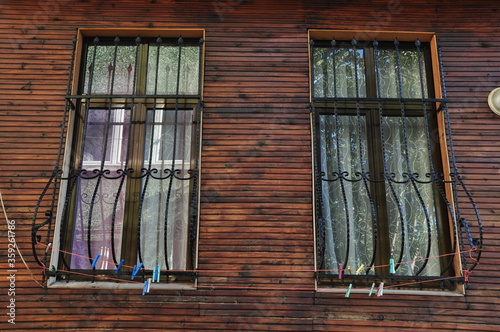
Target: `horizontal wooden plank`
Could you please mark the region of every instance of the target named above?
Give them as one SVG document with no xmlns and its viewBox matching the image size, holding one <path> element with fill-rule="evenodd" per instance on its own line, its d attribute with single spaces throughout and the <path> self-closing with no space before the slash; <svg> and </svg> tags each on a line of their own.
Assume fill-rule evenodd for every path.
<svg viewBox="0 0 500 332">
<path fill-rule="evenodd" d="M 396 330 L 441 331 L 445 330 L 496 331 L 499 325 L 500 255 L 499 225 L 500 201 L 500 142 L 498 117 L 488 109 L 487 94 L 497 86 L 500 67 L 497 1 L 484 1 L 479 5 L 475 1 L 441 2 L 419 0 L 411 2 L 383 1 L 200 1 L 67 1 L 35 2 L 26 0 L 0 2 L 0 186 L 9 219 L 16 219 L 16 239 L 25 260 L 38 281 L 43 273 L 31 254 L 31 226 L 34 207 L 52 171 L 59 149 L 60 130 L 72 57 L 72 40 L 77 28 L 92 28 L 107 32 L 122 29 L 151 34 L 158 29 L 205 29 L 203 120 L 201 149 L 200 208 L 198 249 L 199 277 L 197 290 L 165 290 L 153 287 L 150 293 L 142 296 L 142 289 L 82 288 L 41 288 L 32 279 L 20 258 L 16 256 L 16 324 L 7 325 L 8 330 L 68 331 L 72 330 L 285 331 L 378 331 Z M 353 30 L 371 30 L 369 36 L 394 31 L 435 32 L 440 40 L 455 152 L 462 178 L 478 207 L 484 224 L 484 250 L 479 264 L 470 276 L 467 296 L 426 296 L 419 294 L 387 293 L 379 298 L 353 292 L 348 299 L 344 293 L 314 291 L 314 209 L 309 88 L 308 29 Z M 475 224 L 475 213 L 465 192 L 459 191 L 456 198 L 462 207 L 460 215 Z M 0 229 L 0 247 L 7 248 L 8 241 L 5 226 Z M 10 275 L 3 260 L 0 264 L 0 279 Z M 47 209 L 51 201 L 44 200 L 40 211 Z M 474 225 L 472 237 L 479 236 Z"/>
</svg>

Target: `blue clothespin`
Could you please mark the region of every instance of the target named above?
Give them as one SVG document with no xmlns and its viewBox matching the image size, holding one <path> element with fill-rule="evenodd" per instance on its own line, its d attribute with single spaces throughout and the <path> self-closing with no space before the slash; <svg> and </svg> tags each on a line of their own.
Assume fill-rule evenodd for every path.
<svg viewBox="0 0 500 332">
<path fill-rule="evenodd" d="M 160 282 L 160 268 L 157 264 L 157 266 L 155 266 L 153 273 L 153 280 L 151 281 L 156 282 Z"/>
<path fill-rule="evenodd" d="M 120 270 L 124 262 L 124 259 L 121 259 L 121 260 L 115 271 L 115 273 L 118 273 Z"/>
<path fill-rule="evenodd" d="M 376 283 L 372 283 L 372 284 L 369 294 L 370 298 L 372 296 Z"/>
<path fill-rule="evenodd" d="M 351 283 L 348 288 L 346 292 L 345 296 L 347 299 L 350 295 L 350 294 L 352 287 L 352 283 Z"/>
<path fill-rule="evenodd" d="M 100 254 L 96 254 L 96 255 L 91 265 L 92 268 L 94 269 L 97 262 L 100 256 Z"/>
<path fill-rule="evenodd" d="M 343 271 L 343 264 L 339 264 L 338 275 L 339 279 L 342 279 Z"/>
<path fill-rule="evenodd" d="M 137 274 L 141 269 L 143 267 L 143 263 L 141 263 L 137 266 L 138 265 L 134 265 L 133 272 L 132 270 L 131 280 L 133 280 Z"/>
<path fill-rule="evenodd" d="M 391 258 L 389 261 L 390 269 L 390 274 L 395 274 L 395 270 L 394 259 Z"/>
<path fill-rule="evenodd" d="M 142 295 L 146 295 L 144 294 L 149 293 L 150 289 L 151 282 L 151 278 L 148 278 L 144 283 Z"/>
</svg>

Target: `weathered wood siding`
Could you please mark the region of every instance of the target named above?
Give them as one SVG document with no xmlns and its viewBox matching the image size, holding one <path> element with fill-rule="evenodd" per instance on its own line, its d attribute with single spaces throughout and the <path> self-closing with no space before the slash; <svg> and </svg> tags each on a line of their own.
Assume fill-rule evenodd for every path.
<svg viewBox="0 0 500 332">
<path fill-rule="evenodd" d="M 210 1 L 132 0 L 110 1 L 47 1 L 0 1 L 0 186 L 9 218 L 16 221 L 16 240 L 28 264 L 38 280 L 42 274 L 31 255 L 30 231 L 33 209 L 53 167 L 57 152 L 74 35 L 77 28 L 205 28 L 206 32 L 199 265 L 200 269 L 218 271 L 199 274 L 199 290 L 185 291 L 155 290 L 143 297 L 138 290 L 87 289 L 43 289 L 34 282 L 18 256 L 16 262 L 16 325 L 8 324 L 7 309 L 8 267 L 6 263 L 7 233 L 5 221 L 0 225 L 0 278 L 1 290 L 0 329 L 39 330 L 119 329 L 128 330 L 276 330 L 287 331 L 380 330 L 395 329 L 492 331 L 500 328 L 500 234 L 498 217 L 500 210 L 500 118 L 490 111 L 487 104 L 487 93 L 500 85 L 500 4 L 496 1 L 399 1 L 395 0 L 325 1 L 218 0 Z M 447 297 L 392 294 L 370 298 L 364 294 L 345 295 L 314 291 L 314 254 L 311 152 L 309 112 L 307 33 L 309 28 L 436 32 L 441 40 L 457 160 L 462 176 L 480 209 L 485 225 L 485 246 L 482 260 L 472 275 L 466 297 Z M 465 210 L 466 217 L 474 212 Z"/>
</svg>

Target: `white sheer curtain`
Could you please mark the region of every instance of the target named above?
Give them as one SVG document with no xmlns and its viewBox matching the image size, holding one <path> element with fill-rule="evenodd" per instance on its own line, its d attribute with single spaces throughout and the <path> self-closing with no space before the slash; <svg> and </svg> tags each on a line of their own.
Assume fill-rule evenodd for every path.
<svg viewBox="0 0 500 332">
<path fill-rule="evenodd" d="M 337 121 L 333 115 L 321 115 L 320 120 L 320 136 L 322 152 L 321 168 L 324 172 L 322 186 L 325 226 L 325 269 L 337 269 L 339 264 L 344 264 L 346 268 L 351 267 L 355 269 L 362 265 L 369 266 L 372 260 L 373 252 L 373 231 L 372 212 L 368 193 L 359 173 L 362 171 L 362 162 L 365 171 L 369 171 L 367 161 L 365 120 L 363 116 L 359 118 L 359 127 L 362 129 L 359 137 L 358 132 L 358 118 L 354 116 L 337 116 Z"/>
<path fill-rule="evenodd" d="M 325 268 L 336 270 L 339 264 L 346 264 L 354 270 L 363 264 L 368 267 L 373 257 L 374 239 L 373 219 L 369 193 L 363 181 L 353 181 L 361 178 L 355 173 L 364 170 L 379 174 L 385 173 L 384 169 L 368 170 L 368 155 L 379 160 L 384 158 L 389 173 L 395 173 L 393 180 L 385 179 L 385 197 L 374 197 L 374 204 L 387 204 L 387 220 L 378 220 L 387 224 L 389 233 L 377 235 L 388 239 L 390 256 L 398 263 L 402 250 L 401 263 L 395 273 L 399 275 L 414 275 L 435 276 L 440 274 L 439 258 L 432 258 L 439 254 L 436 203 L 432 183 L 417 183 L 409 180 L 408 173 L 419 174 L 417 180 L 426 182 L 431 179 L 425 176 L 430 170 L 430 161 L 425 129 L 427 125 L 422 112 L 407 116 L 403 109 L 399 111 L 392 110 L 392 116 L 382 116 L 380 127 L 385 141 L 376 143 L 384 146 L 385 156 L 368 154 L 367 149 L 368 144 L 366 132 L 378 127 L 366 128 L 365 116 L 331 114 L 319 116 L 319 129 L 321 157 L 320 167 L 325 174 L 321 182 L 325 239 L 324 258 Z M 346 49 L 336 50 L 336 78 L 333 77 L 332 49 L 319 49 L 313 56 L 314 74 L 314 97 L 342 97 L 365 98 L 365 69 L 361 50 L 356 53 L 359 57 L 357 61 L 358 71 L 354 70 L 353 51 Z M 404 50 L 399 53 L 399 59 L 395 50 L 381 50 L 378 55 L 378 90 L 381 98 L 393 98 L 397 103 L 399 98 L 422 98 L 421 78 L 417 52 Z M 359 92 L 356 96 L 354 72 L 358 75 Z M 334 92 L 333 85 L 334 78 L 337 87 Z M 422 67 L 424 82 L 425 87 L 425 71 Z M 427 88 L 422 92 L 427 98 Z M 379 109 L 369 110 L 378 113 Z M 390 262 L 378 262 L 385 265 Z"/>
<path fill-rule="evenodd" d="M 188 239 L 188 231 L 190 195 L 190 180 L 185 180 L 191 176 L 188 172 L 191 162 L 192 110 L 149 110 L 146 133 L 144 167 L 158 170 L 153 172 L 147 183 L 143 180 L 143 191 L 145 188 L 145 196 L 142 208 L 141 221 L 141 247 L 143 263 L 148 268 L 154 268 L 157 264 L 162 269 L 166 269 L 165 252 L 165 241 L 167 250 L 168 268 L 175 270 L 182 270 L 186 268 Z M 165 227 L 167 227 L 166 235 L 165 239 Z"/>
<path fill-rule="evenodd" d="M 370 264 L 373 253 L 373 219 L 368 192 L 363 181 L 350 182 L 361 178 L 354 173 L 361 172 L 361 162 L 365 163 L 364 167 L 367 172 L 366 136 L 362 133 L 362 142 L 358 138 L 358 121 L 356 116 L 338 116 L 339 129 L 335 123 L 335 116 L 323 114 L 320 118 L 321 169 L 325 172 L 322 183 L 323 215 L 325 222 L 325 269 L 337 269 L 339 262 L 353 268 Z M 406 122 L 406 140 L 408 144 L 410 171 L 419 175 L 417 180 L 426 182 L 430 180 L 426 175 L 430 170 L 424 126 L 424 117 L 409 117 L 404 120 L 400 117 L 383 117 L 382 123 L 385 136 L 384 144 L 389 173 L 395 173 L 392 183 L 385 179 L 389 234 L 383 235 L 389 237 L 391 257 L 398 261 L 401 249 L 403 250 L 402 262 L 408 262 L 397 268 L 396 275 L 415 275 L 427 258 L 428 246 L 430 246 L 429 257 L 435 257 L 439 254 L 436 210 L 432 183 L 412 183 L 406 175 L 408 170 L 404 144 L 403 121 Z M 419 275 L 439 275 L 440 268 L 438 257 L 427 260 L 427 266 Z M 345 179 L 339 179 L 339 174 L 344 174 Z M 361 127 L 365 129 L 363 117 Z M 359 152 L 360 146 L 362 150 L 361 157 Z"/>
<path fill-rule="evenodd" d="M 438 243 L 437 221 L 433 188 L 433 183 L 419 183 L 418 181 L 427 182 L 431 179 L 425 176 L 430 172 L 430 165 L 427 151 L 424 118 L 420 117 L 384 117 L 382 121 L 386 139 L 384 143 L 389 173 L 395 173 L 394 182 L 391 183 L 393 190 L 391 190 L 388 182 L 386 182 L 386 196 L 388 209 L 389 233 L 391 257 L 397 261 L 402 249 L 403 255 L 401 261 L 409 263 L 400 264 L 396 271 L 396 275 L 415 275 L 423 265 L 427 264 L 425 268 L 420 275 L 440 275 L 439 258 L 434 258 L 439 254 Z M 417 181 L 411 181 L 406 174 L 410 172 L 418 175 Z M 408 147 L 404 146 L 405 138 L 403 126 L 406 126 L 406 140 Z M 428 260 L 420 260 L 428 257 L 435 257 Z M 408 159 L 406 155 L 405 148 L 408 152 Z M 430 250 L 428 255 L 428 245 Z"/>
<path fill-rule="evenodd" d="M 428 182 L 430 178 L 426 176 L 431 170 L 425 130 L 426 124 L 422 112 L 416 116 L 403 116 L 403 111 L 399 116 L 386 116 L 382 118 L 382 128 L 385 139 L 384 145 L 389 173 L 395 173 L 395 182 L 389 183 L 386 178 L 386 196 L 388 209 L 390 249 L 391 257 L 397 261 L 402 250 L 401 262 L 409 262 L 400 265 L 396 271 L 396 275 L 415 275 L 424 264 L 425 268 L 419 275 L 440 275 L 439 258 L 426 259 L 429 252 L 429 257 L 435 257 L 439 254 L 436 207 L 432 183 L 419 183 L 418 181 Z M 400 51 L 399 56 L 400 67 L 398 72 L 398 56 L 395 50 L 380 50 L 378 60 L 380 85 L 379 90 L 382 98 L 422 98 L 422 91 L 427 98 L 427 92 L 425 78 L 425 68 L 422 68 L 424 92 L 422 89 L 420 71 L 417 52 L 405 50 Z M 410 181 L 409 177 L 403 175 L 408 172 L 420 175 L 414 182 Z"/>
</svg>

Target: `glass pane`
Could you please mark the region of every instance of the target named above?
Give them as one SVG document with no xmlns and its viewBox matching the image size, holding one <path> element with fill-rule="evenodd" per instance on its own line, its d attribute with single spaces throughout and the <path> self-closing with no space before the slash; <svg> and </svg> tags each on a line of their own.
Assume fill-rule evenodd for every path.
<svg viewBox="0 0 500 332">
<path fill-rule="evenodd" d="M 115 45 L 99 45 L 97 46 L 89 46 L 87 52 L 85 68 L 84 90 L 83 91 L 84 94 L 133 94 L 133 85 L 135 74 L 136 46 L 118 46 L 116 50 L 116 63 L 114 66 L 115 56 Z"/>
<path fill-rule="evenodd" d="M 162 165 L 170 168 L 174 159 L 178 162 L 183 161 L 189 162 L 190 155 L 192 122 L 193 122 L 193 110 L 177 110 L 169 109 L 167 110 L 148 110 L 147 119 L 148 124 L 145 145 L 145 166 L 150 162 L 156 165 Z M 174 141 L 175 143 L 175 152 L 174 149 Z"/>
<path fill-rule="evenodd" d="M 78 179 L 77 187 L 72 250 L 74 254 L 71 261 L 70 267 L 74 269 L 90 269 L 91 265 L 87 257 L 93 257 L 97 254 L 102 255 L 95 269 L 114 269 L 112 254 L 113 246 L 118 261 L 120 256 L 123 215 L 123 211 L 125 199 L 124 195 L 127 183 L 119 176 L 125 165 L 129 133 L 130 110 L 118 109 L 109 110 L 95 109 L 90 109 L 85 137 L 82 168 L 89 170 Z M 94 168 L 109 171 L 103 176 L 98 176 L 99 172 L 93 172 Z M 88 240 L 90 236 L 90 253 L 88 249 Z M 112 232 L 114 237 L 112 242 Z"/>
<path fill-rule="evenodd" d="M 186 95 L 197 95 L 199 92 L 199 56 L 200 48 L 191 46 L 169 46 L 163 45 L 159 46 L 150 44 L 148 56 L 147 85 L 147 94 Z M 179 52 L 181 52 L 180 65 L 180 74 L 178 70 L 179 62 Z"/>
<path fill-rule="evenodd" d="M 397 54 L 395 50 L 380 49 L 378 56 L 379 79 L 380 85 L 380 98 L 400 98 L 400 81 L 398 71 L 398 67 Z M 422 98 L 422 89 L 418 55 L 417 51 L 400 50 L 401 78 L 401 83 L 404 98 Z M 427 97 L 427 85 L 426 80 L 425 67 L 422 67 L 423 75 L 424 97 Z"/>
<path fill-rule="evenodd" d="M 147 268 L 154 268 L 157 264 L 163 269 L 167 268 L 165 261 L 165 241 L 167 245 L 168 269 L 186 269 L 186 264 L 190 194 L 190 169 L 192 125 L 193 110 L 148 110 L 145 146 L 144 167 L 153 171 L 151 177 L 143 181 L 143 190 L 145 194 L 141 218 L 141 246 L 143 262 Z M 167 235 L 165 239 L 165 227 L 167 227 Z M 176 170 L 174 177 L 172 170 Z"/>
<path fill-rule="evenodd" d="M 427 257 L 434 257 L 438 255 L 438 238 L 436 205 L 432 183 L 420 183 L 409 181 L 408 173 L 418 174 L 418 180 L 424 182 L 431 181 L 426 174 L 430 173 L 430 168 L 425 131 L 425 119 L 421 117 L 402 118 L 398 117 L 383 117 L 382 124 L 386 140 L 384 144 L 389 172 L 395 174 L 394 180 L 399 183 L 391 182 L 392 188 L 386 183 L 386 193 L 388 208 L 390 249 L 392 258 L 397 262 L 402 249 L 403 253 L 402 261 L 407 263 L 400 265 L 396 272 L 397 275 L 415 275 L 424 263 L 423 259 Z M 427 265 L 420 275 L 438 276 L 440 272 L 439 259 L 433 258 L 428 260 Z M 403 121 L 406 121 L 406 141 L 404 136 Z M 427 256 L 428 245 L 431 253 Z M 405 140 L 408 145 L 404 146 Z M 408 150 L 408 157 L 405 155 Z"/>
<path fill-rule="evenodd" d="M 365 72 L 364 49 L 357 49 L 355 53 L 353 48 L 337 48 L 334 53 L 333 48 L 325 48 L 317 47 L 313 49 L 313 66 L 314 76 L 313 89 L 314 97 L 321 98 L 332 98 L 336 97 L 347 98 L 361 98 L 366 97 L 366 85 Z M 335 63 L 335 73 L 334 70 L 334 61 Z M 334 73 L 336 77 L 334 82 Z"/>
<path fill-rule="evenodd" d="M 373 238 L 372 211 L 367 189 L 360 175 L 363 169 L 368 172 L 366 125 L 365 117 L 360 117 L 361 136 L 358 132 L 358 118 L 354 116 L 338 116 L 336 121 L 333 115 L 321 115 L 320 120 L 321 168 L 325 174 L 323 179 L 332 181 L 322 181 L 323 203 L 324 207 L 323 216 L 325 220 L 325 265 L 327 269 L 337 269 L 339 263 L 345 264 L 347 252 L 347 265 L 355 269 L 362 265 L 369 266 L 372 260 L 374 239 Z M 339 174 L 343 174 L 344 179 L 339 179 Z"/>
<path fill-rule="evenodd" d="M 88 113 L 84 144 L 83 161 L 83 168 L 99 168 L 102 162 L 107 167 L 123 167 L 126 161 L 126 152 L 128 143 L 130 111 L 122 109 L 89 109 Z"/>
</svg>

